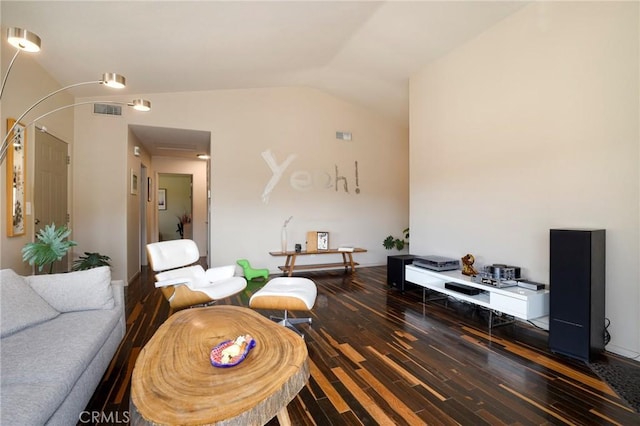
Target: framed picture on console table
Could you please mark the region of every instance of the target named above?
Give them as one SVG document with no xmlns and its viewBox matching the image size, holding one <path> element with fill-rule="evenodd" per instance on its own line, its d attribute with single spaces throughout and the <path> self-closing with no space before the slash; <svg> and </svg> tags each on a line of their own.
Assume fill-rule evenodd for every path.
<svg viewBox="0 0 640 426">
<path fill-rule="evenodd" d="M 324 231 L 318 231 L 317 234 L 317 249 L 320 250 L 328 250 L 329 248 L 329 233 Z"/>
<path fill-rule="evenodd" d="M 26 176 L 26 130 L 25 126 L 14 119 L 9 118 L 7 121 L 7 129 L 12 129 L 7 140 L 6 153 L 6 202 L 7 232 L 7 237 L 19 236 L 25 234 L 25 208 L 26 196 L 25 192 Z"/>
<path fill-rule="evenodd" d="M 308 231 L 307 234 L 307 239 L 306 241 L 307 245 L 306 252 L 312 253 L 320 251 L 329 249 L 329 232 L 323 231 Z"/>
</svg>

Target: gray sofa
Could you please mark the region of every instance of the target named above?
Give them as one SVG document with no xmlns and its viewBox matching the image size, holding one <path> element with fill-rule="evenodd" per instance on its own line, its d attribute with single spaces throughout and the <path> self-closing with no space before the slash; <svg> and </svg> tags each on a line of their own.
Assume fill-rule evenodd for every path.
<svg viewBox="0 0 640 426">
<path fill-rule="evenodd" d="M 99 267 L 91 270 L 49 275 L 20 276 L 10 269 L 0 270 L 0 383 L 0 425 L 75 425 L 81 418 L 86 406 L 118 348 L 125 332 L 124 289 L 122 281 L 111 281 L 110 267 Z"/>
</svg>

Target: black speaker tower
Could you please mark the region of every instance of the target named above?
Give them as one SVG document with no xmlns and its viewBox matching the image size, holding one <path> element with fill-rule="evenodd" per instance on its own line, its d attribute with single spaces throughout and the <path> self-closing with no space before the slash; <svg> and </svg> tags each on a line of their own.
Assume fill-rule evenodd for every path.
<svg viewBox="0 0 640 426">
<path fill-rule="evenodd" d="M 416 256 L 412 255 L 395 255 L 387 257 L 387 284 L 392 287 L 396 288 L 402 292 L 411 284 L 407 284 L 405 280 L 405 265 L 412 264 L 413 260 Z"/>
<path fill-rule="evenodd" d="M 589 362 L 604 350 L 605 330 L 605 229 L 592 230 L 584 229 L 550 229 L 550 275 L 549 284 L 550 294 L 549 347 L 551 351 Z"/>
</svg>

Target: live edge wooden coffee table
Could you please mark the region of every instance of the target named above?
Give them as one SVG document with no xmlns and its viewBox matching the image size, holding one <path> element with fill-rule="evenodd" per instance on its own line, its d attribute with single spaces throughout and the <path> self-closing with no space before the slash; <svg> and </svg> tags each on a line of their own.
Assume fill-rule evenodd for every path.
<svg viewBox="0 0 640 426">
<path fill-rule="evenodd" d="M 131 425 L 263 425 L 276 415 L 281 425 L 291 425 L 286 406 L 307 383 L 309 377 L 308 354 L 304 340 L 291 331 L 249 309 L 235 306 L 215 306 L 183 310 L 174 314 L 161 326 L 139 354 L 131 377 Z M 244 361 L 234 367 L 218 368 L 211 365 L 209 356 L 212 348 L 221 342 L 249 333 L 257 342 Z"/>
</svg>

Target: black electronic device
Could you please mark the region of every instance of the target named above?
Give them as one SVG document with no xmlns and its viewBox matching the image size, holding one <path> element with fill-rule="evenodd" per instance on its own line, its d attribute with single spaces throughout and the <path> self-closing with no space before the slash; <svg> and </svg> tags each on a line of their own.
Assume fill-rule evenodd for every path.
<svg viewBox="0 0 640 426">
<path fill-rule="evenodd" d="M 477 288 L 461 284 L 454 282 L 446 282 L 444 285 L 446 289 L 452 290 L 458 292 L 468 295 L 477 295 L 481 293 L 481 290 Z"/>
<path fill-rule="evenodd" d="M 583 360 L 589 362 L 604 350 L 605 342 L 605 230 L 550 229 L 550 274 L 549 347 L 551 351 Z"/>
<path fill-rule="evenodd" d="M 460 268 L 460 261 L 456 259 L 441 256 L 430 255 L 417 257 L 413 260 L 413 265 L 419 267 L 436 271 L 441 271 L 456 270 Z"/>
</svg>

